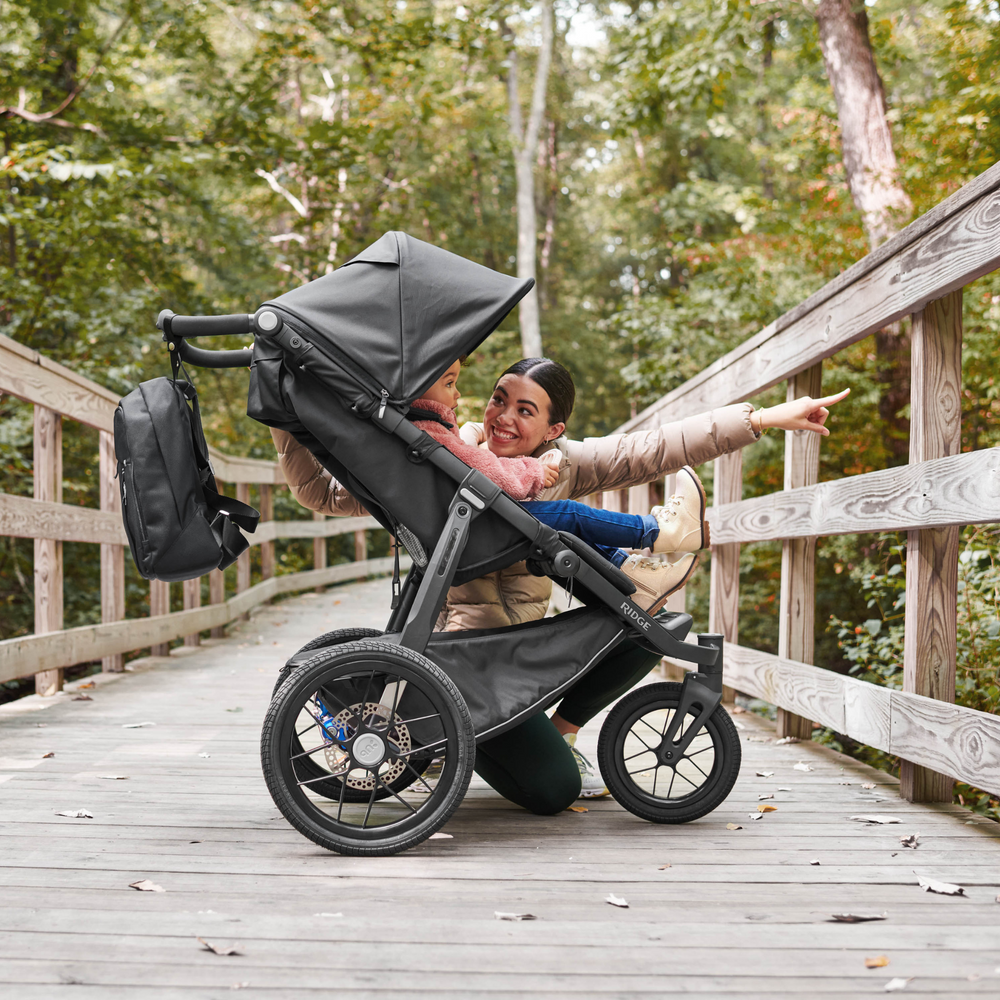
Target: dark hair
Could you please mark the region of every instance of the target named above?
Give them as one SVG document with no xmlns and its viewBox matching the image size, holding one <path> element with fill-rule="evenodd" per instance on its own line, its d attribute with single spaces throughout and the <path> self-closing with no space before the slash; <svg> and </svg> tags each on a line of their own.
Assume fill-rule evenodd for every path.
<svg viewBox="0 0 1000 1000">
<path fill-rule="evenodd" d="M 567 369 L 558 362 L 545 358 L 526 358 L 515 362 L 502 373 L 500 379 L 505 375 L 527 376 L 547 392 L 550 400 L 549 424 L 566 423 L 571 415 L 575 401 L 575 386 L 571 375 Z"/>
</svg>

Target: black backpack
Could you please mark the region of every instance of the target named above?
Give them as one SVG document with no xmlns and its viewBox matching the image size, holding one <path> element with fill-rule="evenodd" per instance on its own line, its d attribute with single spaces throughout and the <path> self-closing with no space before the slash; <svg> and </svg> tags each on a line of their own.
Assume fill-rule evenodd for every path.
<svg viewBox="0 0 1000 1000">
<path fill-rule="evenodd" d="M 254 508 L 218 493 L 202 428 L 196 389 L 188 382 L 162 377 L 144 382 L 120 401 L 114 417 L 115 445 L 124 525 L 134 562 L 143 578 L 170 581 L 188 580 L 230 565 L 250 545 L 238 528 L 254 533 L 260 514 Z"/>
</svg>

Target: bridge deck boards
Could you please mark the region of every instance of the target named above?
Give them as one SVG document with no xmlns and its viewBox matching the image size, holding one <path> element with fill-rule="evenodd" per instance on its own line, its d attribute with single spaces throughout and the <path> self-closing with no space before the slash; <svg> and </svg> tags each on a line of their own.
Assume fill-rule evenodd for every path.
<svg viewBox="0 0 1000 1000">
<path fill-rule="evenodd" d="M 376 580 L 265 607 L 228 638 L 91 689 L 92 701 L 29 699 L 0 710 L 0 990 L 9 997 L 154 997 L 165 1000 L 228 996 L 234 984 L 273 998 L 314 992 L 354 998 L 400 996 L 600 998 L 691 993 L 714 996 L 839 998 L 881 993 L 890 977 L 912 978 L 905 991 L 926 996 L 997 995 L 1000 985 L 1000 826 L 953 807 L 899 802 L 894 779 L 813 744 L 777 745 L 769 722 L 739 715 L 744 754 L 742 775 L 730 799 L 715 813 L 687 827 L 657 827 L 634 818 L 610 799 L 586 803 L 589 812 L 535 818 L 505 802 L 478 780 L 446 829 L 454 839 L 431 841 L 395 858 L 343 858 L 321 851 L 290 828 L 270 802 L 256 762 L 260 721 L 278 663 L 308 637 L 345 625 L 381 625 L 388 584 Z M 916 874 L 961 883 L 968 895 L 957 898 L 924 893 Z M 886 921 L 853 925 L 830 923 L 830 913 L 888 912 Z M 240 945 L 243 955 L 224 958 L 202 950 L 195 937 Z M 898 816 L 901 824 L 868 827 L 847 817 L 871 812 Z M 494 920 L 495 910 L 535 913 L 538 921 L 515 923 Z M 759 795 L 771 792 L 778 810 L 752 822 Z M 145 877 L 165 887 L 165 893 L 138 893 L 127 885 Z M 83 808 L 95 814 L 92 820 L 58 818 L 56 811 Z M 899 836 L 920 831 L 917 851 L 901 848 Z M 596 742 L 596 722 L 580 738 L 586 753 Z M 606 904 L 609 891 L 629 900 L 629 910 Z M 891 962 L 867 971 L 863 960 L 882 954 Z M 128 731 L 122 725 L 145 720 L 157 725 Z"/>
</svg>

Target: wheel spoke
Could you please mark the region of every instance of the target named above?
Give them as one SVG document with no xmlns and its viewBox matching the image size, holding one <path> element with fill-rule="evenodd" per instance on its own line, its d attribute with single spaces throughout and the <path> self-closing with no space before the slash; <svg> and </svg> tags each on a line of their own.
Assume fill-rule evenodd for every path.
<svg viewBox="0 0 1000 1000">
<path fill-rule="evenodd" d="M 421 773 L 416 770 L 408 761 L 405 762 L 405 767 L 414 774 L 417 779 L 423 784 L 429 794 L 433 794 L 434 790 L 427 782 Z"/>
<path fill-rule="evenodd" d="M 669 799 L 671 796 L 674 781 L 677 775 L 676 770 L 673 770 L 671 779 L 666 798 Z M 654 795 L 655 793 L 655 784 L 654 786 Z"/>
<path fill-rule="evenodd" d="M 432 744 L 414 748 L 408 751 L 403 751 L 394 755 L 400 758 L 409 757 L 415 754 L 426 752 L 436 754 L 437 751 L 445 747 L 448 741 L 447 738 L 445 738 Z"/>
<path fill-rule="evenodd" d="M 685 759 L 689 760 L 692 765 L 701 773 L 706 780 L 709 778 L 709 775 L 701 769 L 697 762 L 693 761 L 690 757 L 686 757 Z"/>
<path fill-rule="evenodd" d="M 366 829 L 368 820 L 370 817 L 377 789 L 377 784 L 373 784 L 368 804 L 362 825 L 362 829 Z M 367 697 L 364 702 L 367 703 Z"/>
<path fill-rule="evenodd" d="M 694 751 L 693 753 L 685 754 L 685 758 L 689 759 L 694 756 L 701 754 L 710 750 L 714 750 L 714 744 L 709 744 L 709 745 L 699 750 Z"/>
<path fill-rule="evenodd" d="M 701 786 L 696 784 L 684 775 L 679 772 L 675 770 L 675 774 L 680 777 L 684 780 L 688 782 L 693 788 L 697 789 L 703 786 Z"/>
<path fill-rule="evenodd" d="M 352 767 L 348 767 L 347 769 L 322 775 L 318 777 L 296 782 L 299 787 L 309 785 L 332 778 L 336 778 L 348 774 Z"/>
<path fill-rule="evenodd" d="M 667 709 L 666 716 L 663 729 L 660 733 L 661 738 L 665 738 L 666 732 L 670 725 L 675 713 L 673 709 Z"/>
<path fill-rule="evenodd" d="M 655 749 L 651 746 L 632 728 L 629 732 L 629 734 L 635 737 L 639 742 L 643 744 L 647 751 L 651 752 L 655 752 Z"/>
<path fill-rule="evenodd" d="M 295 734 L 296 738 L 297 739 L 301 740 L 301 737 L 305 735 L 313 729 L 320 725 L 310 713 L 310 717 L 314 718 L 314 722 L 303 730 Z"/>
<path fill-rule="evenodd" d="M 441 717 L 439 713 L 428 715 L 412 719 L 402 720 L 396 726 L 408 726 L 414 723 L 436 718 L 440 719 Z"/>
<path fill-rule="evenodd" d="M 664 734 L 659 731 L 653 726 L 646 722 L 645 717 L 641 717 L 636 721 L 638 721 L 645 725 L 655 734 L 662 739 Z M 635 732 L 633 727 L 632 733 Z"/>
<path fill-rule="evenodd" d="M 631 755 L 628 757 L 623 758 L 623 764 L 637 757 L 645 755 L 645 754 L 654 752 L 649 747 L 643 750 Z"/>
<path fill-rule="evenodd" d="M 324 743 L 310 750 L 307 750 L 292 756 L 289 759 L 293 761 L 302 757 L 311 755 L 327 748 L 335 745 L 339 746 L 339 744 Z"/>
<path fill-rule="evenodd" d="M 390 792 L 395 798 L 409 809 L 410 809 L 411 813 L 416 814 L 417 809 L 400 797 L 398 793 L 382 780 L 379 774 L 375 771 L 375 776 L 377 784 L 381 784 L 383 788 Z"/>
<path fill-rule="evenodd" d="M 341 819 L 342 811 L 345 800 L 347 785 L 346 776 L 341 782 L 340 795 L 339 793 L 337 816 L 337 822 L 340 823 Z"/>
</svg>

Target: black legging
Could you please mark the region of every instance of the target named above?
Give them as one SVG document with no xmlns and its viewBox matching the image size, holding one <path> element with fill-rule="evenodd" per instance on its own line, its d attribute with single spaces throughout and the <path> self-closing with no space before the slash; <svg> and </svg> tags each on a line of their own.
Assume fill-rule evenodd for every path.
<svg viewBox="0 0 1000 1000">
<path fill-rule="evenodd" d="M 581 793 L 581 779 L 577 765 L 568 745 L 545 714 L 540 713 L 500 736 L 484 741 L 477 748 L 475 771 L 505 798 L 537 814 L 550 815 L 566 809 Z M 572 724 L 581 727 L 640 680 L 659 662 L 660 656 L 649 652 L 631 642 L 623 642 L 566 693 L 558 708 L 561 717 Z"/>
</svg>

